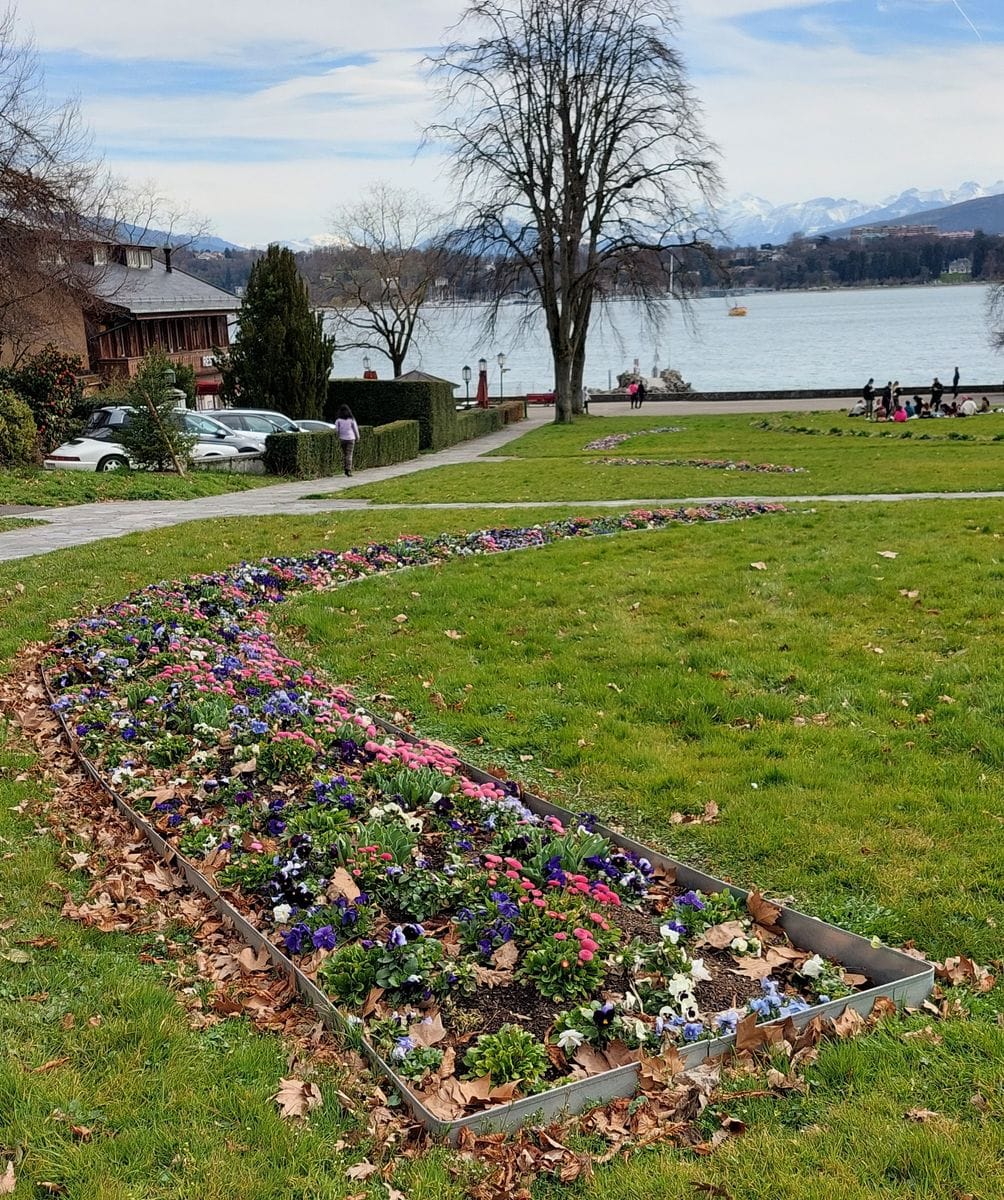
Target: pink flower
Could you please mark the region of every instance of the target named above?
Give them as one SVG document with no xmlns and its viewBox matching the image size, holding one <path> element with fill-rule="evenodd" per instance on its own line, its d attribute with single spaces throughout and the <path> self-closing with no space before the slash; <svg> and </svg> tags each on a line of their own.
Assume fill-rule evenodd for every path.
<svg viewBox="0 0 1004 1200">
<path fill-rule="evenodd" d="M 554 940 L 563 941 L 568 939 L 568 935 L 565 931 L 560 931 L 553 934 Z"/>
<path fill-rule="evenodd" d="M 592 961 L 593 957 L 593 952 L 584 948 L 580 950 L 578 957 L 580 962 L 586 963 Z"/>
</svg>

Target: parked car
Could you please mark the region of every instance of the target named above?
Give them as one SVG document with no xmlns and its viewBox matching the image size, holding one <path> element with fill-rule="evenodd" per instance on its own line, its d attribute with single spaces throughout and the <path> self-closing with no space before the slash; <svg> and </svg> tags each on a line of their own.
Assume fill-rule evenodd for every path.
<svg viewBox="0 0 1004 1200">
<path fill-rule="evenodd" d="M 306 419 L 295 422 L 303 432 L 337 432 L 337 427 L 335 424 L 320 420 Z"/>
<path fill-rule="evenodd" d="M 278 412 L 267 410 L 228 408 L 204 410 L 202 414 L 220 422 L 232 429 L 259 433 L 265 435 L 278 432 L 302 432 L 301 424 Z"/>
<path fill-rule="evenodd" d="M 131 465 L 126 449 L 115 439 L 118 432 L 127 424 L 132 411 L 129 406 L 107 406 L 95 411 L 89 419 L 81 436 L 69 440 L 51 452 L 44 460 L 44 468 L 104 472 L 127 468 Z M 234 456 L 243 451 L 260 452 L 264 441 L 253 445 L 248 435 L 235 436 L 231 430 L 197 414 L 178 409 L 177 417 L 187 430 L 195 435 L 197 440 L 191 451 L 193 461 Z"/>
<path fill-rule="evenodd" d="M 194 435 L 199 443 L 216 443 L 231 446 L 240 453 L 263 453 L 266 434 L 233 429 L 221 423 L 208 414 L 180 408 L 173 414 L 187 433 Z M 114 433 L 129 421 L 132 411 L 130 405 L 104 406 L 92 413 L 83 432 L 83 436 L 94 436 L 101 431 L 110 430 Z"/>
<path fill-rule="evenodd" d="M 131 466 L 126 450 L 114 440 L 110 430 L 101 436 L 83 436 L 69 440 L 47 455 L 43 464 L 46 469 L 58 469 L 105 472 L 124 469 Z M 191 459 L 195 461 L 227 457 L 237 457 L 240 453 L 235 447 L 217 442 L 197 442 L 191 451 Z"/>
</svg>

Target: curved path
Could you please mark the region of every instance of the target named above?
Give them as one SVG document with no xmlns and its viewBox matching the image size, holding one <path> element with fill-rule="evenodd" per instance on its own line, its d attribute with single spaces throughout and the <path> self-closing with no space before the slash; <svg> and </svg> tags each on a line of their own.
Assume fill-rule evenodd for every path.
<svg viewBox="0 0 1004 1200">
<path fill-rule="evenodd" d="M 333 511 L 428 508 L 433 509 L 535 509 L 569 507 L 583 509 L 669 506 L 683 503 L 698 504 L 744 500 L 785 503 L 886 502 L 941 499 L 1004 499 L 1004 491 L 784 496 L 749 495 L 741 496 L 642 497 L 637 499 L 601 500 L 403 504 L 382 504 L 332 497 L 310 501 L 304 496 L 338 492 L 357 485 L 360 479 L 341 476 L 280 484 L 194 500 L 140 501 L 110 501 L 58 508 L 0 507 L 0 515 L 18 515 L 37 519 L 40 524 L 0 533 L 0 561 L 16 560 L 114 537 L 200 520 L 246 516 L 309 515 Z M 365 482 L 378 482 L 444 465 L 468 463 L 553 420 L 552 407 L 530 408 L 528 420 L 508 427 L 496 433 L 403 463 L 366 471 Z M 695 414 L 708 407 L 681 401 L 647 403 L 645 412 L 654 416 Z M 778 401 L 748 401 L 739 405 L 715 404 L 715 412 L 781 412 Z M 846 401 L 822 400 L 801 402 L 809 409 L 846 407 Z"/>
</svg>

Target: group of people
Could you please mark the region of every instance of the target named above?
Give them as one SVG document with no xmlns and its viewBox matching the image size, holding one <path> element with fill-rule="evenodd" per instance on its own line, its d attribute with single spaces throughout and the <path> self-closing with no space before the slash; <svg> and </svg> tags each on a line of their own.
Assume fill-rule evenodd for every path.
<svg viewBox="0 0 1004 1200">
<path fill-rule="evenodd" d="M 877 390 L 874 385 L 874 378 L 870 378 L 862 390 L 861 396 L 849 411 L 848 416 L 864 416 L 869 420 L 903 422 L 911 418 L 927 418 L 957 416 L 970 416 L 990 411 L 990 401 L 984 396 L 978 404 L 971 396 L 959 397 L 960 371 L 956 366 L 951 385 L 952 399 L 945 398 L 946 389 L 937 376 L 932 380 L 929 401 L 916 394 L 910 399 L 902 399 L 899 381 L 888 381 L 884 388 Z"/>
<path fill-rule="evenodd" d="M 646 397 L 647 392 L 643 378 L 632 382 L 628 386 L 627 390 L 630 400 L 630 409 L 640 409 Z"/>
</svg>

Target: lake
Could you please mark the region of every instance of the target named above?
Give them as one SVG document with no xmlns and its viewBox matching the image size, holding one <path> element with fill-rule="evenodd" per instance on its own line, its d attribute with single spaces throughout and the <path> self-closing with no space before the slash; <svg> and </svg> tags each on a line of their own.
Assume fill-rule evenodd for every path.
<svg viewBox="0 0 1004 1200">
<path fill-rule="evenodd" d="M 983 284 L 806 292 L 753 293 L 740 297 L 749 315 L 730 318 L 724 297 L 695 300 L 686 319 L 678 307 L 659 331 L 650 329 L 638 302 L 627 300 L 612 303 L 605 318 L 593 317 L 584 382 L 600 389 L 638 359 L 644 372 L 672 365 L 697 390 L 748 390 L 859 387 L 871 375 L 881 387 L 888 378 L 910 385 L 929 384 L 935 374 L 948 383 L 957 364 L 963 383 L 988 384 L 1004 380 L 1004 357 L 990 347 L 986 307 L 988 288 Z M 476 387 L 478 357 L 488 358 L 491 395 L 499 394 L 498 352 L 506 353 L 505 394 L 551 390 L 553 379 L 542 317 L 522 304 L 503 309 L 498 333 L 491 339 L 478 332 L 485 309 L 467 305 L 427 307 L 427 329 L 414 341 L 405 369 L 418 368 L 461 384 L 458 397 L 464 397 L 461 369 L 465 362 L 473 368 L 472 394 Z M 362 375 L 362 351 L 347 351 L 335 355 L 333 375 Z M 389 376 L 389 362 L 372 352 L 371 361 L 381 377 Z M 533 319 L 530 329 L 518 328 L 528 315 Z"/>
</svg>

